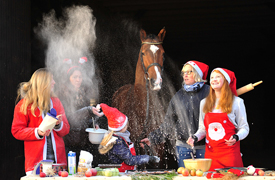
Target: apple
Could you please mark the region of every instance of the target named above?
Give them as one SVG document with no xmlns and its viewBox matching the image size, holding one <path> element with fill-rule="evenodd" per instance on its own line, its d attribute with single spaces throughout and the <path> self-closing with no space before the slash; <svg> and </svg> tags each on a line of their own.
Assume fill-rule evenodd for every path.
<svg viewBox="0 0 275 180">
<path fill-rule="evenodd" d="M 61 176 L 62 171 L 59 171 L 58 174 L 58 176 Z"/>
<path fill-rule="evenodd" d="M 189 176 L 189 171 L 186 167 L 182 172 L 182 175 L 185 176 Z"/>
<path fill-rule="evenodd" d="M 190 172 L 191 177 L 192 176 L 196 176 L 196 169 L 191 169 Z"/>
<path fill-rule="evenodd" d="M 196 172 L 196 176 L 200 177 L 204 175 L 203 174 L 204 172 L 202 170 L 198 169 Z"/>
<path fill-rule="evenodd" d="M 85 173 L 86 178 L 87 177 L 91 177 L 92 175 L 92 174 L 91 170 L 87 170 Z"/>
<path fill-rule="evenodd" d="M 105 172 L 105 176 L 110 177 L 114 174 L 113 173 L 110 169 L 107 169 Z"/>
<path fill-rule="evenodd" d="M 104 172 L 103 169 L 98 169 L 97 171 L 97 175 L 100 176 L 104 176 Z"/>
<path fill-rule="evenodd" d="M 258 172 L 259 176 L 264 176 L 265 172 L 263 170 L 259 170 Z"/>
<path fill-rule="evenodd" d="M 66 171 L 62 171 L 61 174 L 62 177 L 67 177 L 68 176 L 68 172 Z"/>
<path fill-rule="evenodd" d="M 184 170 L 184 167 L 179 167 L 177 170 L 178 174 L 182 174 L 182 170 Z"/>
<path fill-rule="evenodd" d="M 40 172 L 39 176 L 43 178 L 44 177 L 46 177 L 46 174 L 44 172 Z"/>
<path fill-rule="evenodd" d="M 97 170 L 95 168 L 91 168 L 90 171 L 92 175 L 92 176 L 96 176 L 97 174 Z"/>
<path fill-rule="evenodd" d="M 119 172 L 118 168 L 114 168 L 114 176 L 119 176 Z"/>
</svg>

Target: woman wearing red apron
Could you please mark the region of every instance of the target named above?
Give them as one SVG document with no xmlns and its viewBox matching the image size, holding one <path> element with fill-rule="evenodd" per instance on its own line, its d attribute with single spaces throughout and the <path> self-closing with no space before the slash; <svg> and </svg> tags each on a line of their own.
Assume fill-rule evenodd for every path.
<svg viewBox="0 0 275 180">
<path fill-rule="evenodd" d="M 108 153 L 108 158 L 112 164 L 121 164 L 121 167 L 119 169 L 120 172 L 124 172 L 127 170 L 134 170 L 137 165 L 141 165 L 146 164 L 150 162 L 157 163 L 159 162 L 159 158 L 155 156 L 143 155 L 136 155 L 135 148 L 134 150 L 134 145 L 131 141 L 129 137 L 130 137 L 130 133 L 127 129 L 128 123 L 128 118 L 122 113 L 115 108 L 110 107 L 107 105 L 102 103 L 100 106 L 108 120 L 108 127 L 109 131 L 105 135 L 99 147 L 99 152 L 102 154 Z"/>
<path fill-rule="evenodd" d="M 209 158 L 213 160 L 209 171 L 213 171 L 218 168 L 235 167 L 243 167 L 240 149 L 240 140 L 244 139 L 249 134 L 249 127 L 247 122 L 245 106 L 243 100 L 237 96 L 236 87 L 236 80 L 234 72 L 223 68 L 215 68 L 210 75 L 210 84 L 211 86 L 209 95 L 201 101 L 200 108 L 200 116 L 199 129 L 193 136 L 188 139 L 187 143 L 192 146 L 194 142 L 199 141 L 206 137 L 206 145 L 205 158 Z"/>
</svg>

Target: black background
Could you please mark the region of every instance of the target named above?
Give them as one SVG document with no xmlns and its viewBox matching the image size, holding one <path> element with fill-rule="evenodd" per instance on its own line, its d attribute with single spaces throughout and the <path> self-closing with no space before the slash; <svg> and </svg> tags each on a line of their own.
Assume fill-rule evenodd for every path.
<svg viewBox="0 0 275 180">
<path fill-rule="evenodd" d="M 62 14 L 62 9 L 73 5 L 88 5 L 93 9 L 93 13 L 97 20 L 96 28 L 97 40 L 94 53 L 102 79 L 101 101 L 110 104 L 110 99 L 114 91 L 119 87 L 125 84 L 134 82 L 134 71 L 140 45 L 138 32 L 141 27 L 148 33 L 157 34 L 164 26 L 167 31 L 163 46 L 166 52 L 166 58 L 164 70 L 167 78 L 171 80 L 176 91 L 182 86 L 179 74 L 183 64 L 189 60 L 197 60 L 208 64 L 211 70 L 216 67 L 223 67 L 234 71 L 237 76 L 237 88 L 261 80 L 265 82 L 253 90 L 241 96 L 245 103 L 250 130 L 248 137 L 241 142 L 241 151 L 243 155 L 244 166 L 252 165 L 275 170 L 274 162 L 275 158 L 274 151 L 274 119 L 272 115 L 273 100 L 272 85 L 274 84 L 270 77 L 274 74 L 274 17 L 274 1 L 247 0 L 241 1 L 195 0 L 121 1 L 98 0 L 94 1 L 82 0 L 77 1 L 67 0 L 20 0 L 3 1 L 0 4 L 0 29 L 1 93 L 1 159 L 1 179 L 18 179 L 24 175 L 24 149 L 23 142 L 15 139 L 10 132 L 16 96 L 17 85 L 23 81 L 28 81 L 32 73 L 37 69 L 45 66 L 44 62 L 46 45 L 36 38 L 33 29 L 42 19 L 43 13 L 47 13 L 53 8 L 59 18 Z M 265 98 L 269 99 L 268 103 Z"/>
</svg>

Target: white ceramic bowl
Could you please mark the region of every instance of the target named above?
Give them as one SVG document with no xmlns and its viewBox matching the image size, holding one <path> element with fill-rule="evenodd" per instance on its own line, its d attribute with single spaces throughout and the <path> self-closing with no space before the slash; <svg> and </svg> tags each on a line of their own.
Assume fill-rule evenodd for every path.
<svg viewBox="0 0 275 180">
<path fill-rule="evenodd" d="M 89 133 L 89 141 L 93 144 L 100 144 L 104 136 L 104 134 L 108 131 L 104 129 L 97 129 L 91 128 L 87 128 L 86 131 L 87 132 Z"/>
</svg>

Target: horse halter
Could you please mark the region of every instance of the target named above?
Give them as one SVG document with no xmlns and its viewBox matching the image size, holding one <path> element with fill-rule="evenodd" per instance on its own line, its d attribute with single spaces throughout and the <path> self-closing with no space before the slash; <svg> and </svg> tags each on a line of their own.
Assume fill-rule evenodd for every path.
<svg viewBox="0 0 275 180">
<path fill-rule="evenodd" d="M 155 66 L 159 66 L 163 72 L 163 66 L 162 66 L 158 63 L 152 63 L 146 68 L 144 64 L 143 57 L 144 53 L 140 52 L 140 57 L 141 61 L 144 71 L 145 74 L 148 74 L 148 71 L 150 67 Z M 159 45 L 163 43 L 164 42 L 142 42 L 141 46 L 142 45 L 144 44 L 155 45 Z M 164 55 L 163 54 L 163 63 L 165 59 Z"/>
</svg>

